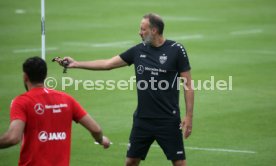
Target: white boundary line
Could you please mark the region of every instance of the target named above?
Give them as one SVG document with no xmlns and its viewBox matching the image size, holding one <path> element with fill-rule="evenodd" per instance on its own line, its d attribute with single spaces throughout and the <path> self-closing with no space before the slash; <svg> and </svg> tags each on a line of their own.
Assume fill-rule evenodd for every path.
<svg viewBox="0 0 276 166">
<path fill-rule="evenodd" d="M 229 50 L 224 50 L 225 52 L 234 53 L 240 53 L 255 54 L 276 54 L 276 51 L 268 50 L 242 50 L 228 49 Z"/>
<path fill-rule="evenodd" d="M 176 16 L 163 16 L 163 19 L 167 21 L 182 21 L 197 22 L 209 22 L 220 21 L 222 20 L 215 19 L 211 19 L 198 17 L 180 16 L 174 17 Z"/>
<path fill-rule="evenodd" d="M 258 152 L 246 150 L 235 150 L 231 149 L 215 148 L 207 148 L 191 147 L 185 147 L 185 149 L 195 150 L 208 151 L 222 152 L 237 153 L 243 153 L 254 154 Z"/>
<path fill-rule="evenodd" d="M 97 48 L 104 47 L 125 47 L 125 45 L 135 44 L 134 43 L 134 41 L 118 41 L 118 42 L 102 43 L 94 43 L 78 42 L 67 42 L 63 43 L 63 45 L 74 46 L 92 47 L 99 47 Z"/>
<path fill-rule="evenodd" d="M 219 148 L 207 148 L 191 147 L 185 147 L 185 149 L 194 150 L 207 151 L 220 152 L 235 153 L 241 153 L 254 154 L 258 153 L 256 151 L 244 150 L 229 149 Z M 124 146 L 128 146 L 128 144 L 126 143 L 119 143 L 119 145 Z M 153 145 L 155 144 L 151 145 L 151 147 L 158 148 L 161 146 L 157 145 Z"/>
<path fill-rule="evenodd" d="M 101 145 L 99 143 L 95 141 L 94 144 L 97 145 Z M 111 145 L 114 143 L 110 142 L 110 146 Z"/>
<path fill-rule="evenodd" d="M 19 49 L 13 50 L 13 53 L 23 53 L 36 52 L 40 52 L 41 50 L 41 48 L 30 48 L 28 49 Z M 54 51 L 59 49 L 56 47 L 51 47 L 46 49 L 48 51 Z"/>
<path fill-rule="evenodd" d="M 177 40 L 187 40 L 198 39 L 202 39 L 203 37 L 203 35 L 199 34 L 195 34 L 197 35 L 192 35 L 182 36 L 168 37 L 168 39 Z"/>
<path fill-rule="evenodd" d="M 230 32 L 231 35 L 241 35 L 254 34 L 261 33 L 264 31 L 261 29 L 253 29 L 249 30 L 245 30 L 237 31 Z"/>
<path fill-rule="evenodd" d="M 25 14 L 26 12 L 26 10 L 20 9 L 16 9 L 15 12 L 15 14 Z"/>
</svg>

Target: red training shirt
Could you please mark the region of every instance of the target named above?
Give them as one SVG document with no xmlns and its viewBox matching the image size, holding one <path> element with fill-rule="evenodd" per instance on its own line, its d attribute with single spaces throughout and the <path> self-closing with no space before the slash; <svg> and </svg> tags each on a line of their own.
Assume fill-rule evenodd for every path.
<svg viewBox="0 0 276 166">
<path fill-rule="evenodd" d="M 25 122 L 25 128 L 22 143 L 19 162 L 19 166 L 31 166 L 35 165 L 44 166 L 69 166 L 70 154 L 71 134 L 72 120 L 77 122 L 88 113 L 80 106 L 78 102 L 70 96 L 65 93 L 54 90 L 50 90 L 45 88 L 34 88 L 29 91 L 15 98 L 11 105 L 10 119 L 13 120 L 19 119 Z"/>
</svg>

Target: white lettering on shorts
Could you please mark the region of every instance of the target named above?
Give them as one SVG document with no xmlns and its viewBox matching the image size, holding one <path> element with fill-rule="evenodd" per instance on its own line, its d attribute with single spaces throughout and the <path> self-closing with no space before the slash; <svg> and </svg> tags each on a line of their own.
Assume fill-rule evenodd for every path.
<svg viewBox="0 0 276 166">
<path fill-rule="evenodd" d="M 176 155 L 177 154 L 183 154 L 183 151 L 177 151 Z"/>
</svg>

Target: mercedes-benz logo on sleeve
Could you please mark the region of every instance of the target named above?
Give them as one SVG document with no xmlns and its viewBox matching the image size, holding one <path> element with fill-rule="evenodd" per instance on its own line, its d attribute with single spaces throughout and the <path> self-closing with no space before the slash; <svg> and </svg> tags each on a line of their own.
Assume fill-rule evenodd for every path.
<svg viewBox="0 0 276 166">
<path fill-rule="evenodd" d="M 34 107 L 35 112 L 39 115 L 45 114 L 44 113 L 44 107 L 41 103 L 37 103 Z"/>
<path fill-rule="evenodd" d="M 144 70 L 144 66 L 140 65 L 137 67 L 137 73 L 139 74 L 143 74 Z"/>
</svg>

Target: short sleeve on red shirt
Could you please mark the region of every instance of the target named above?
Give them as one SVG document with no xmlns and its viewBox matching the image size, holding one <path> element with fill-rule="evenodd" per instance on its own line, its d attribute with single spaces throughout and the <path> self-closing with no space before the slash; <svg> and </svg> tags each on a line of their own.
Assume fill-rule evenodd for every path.
<svg viewBox="0 0 276 166">
<path fill-rule="evenodd" d="M 10 110 L 10 121 L 12 121 L 18 119 L 19 119 L 25 122 L 27 121 L 27 117 L 26 106 L 24 104 L 27 102 L 25 101 L 24 100 L 24 96 L 20 96 L 16 97 L 11 103 Z"/>
<path fill-rule="evenodd" d="M 72 102 L 73 115 L 73 119 L 76 123 L 77 122 L 83 117 L 88 113 L 82 108 L 82 107 L 74 98 L 70 97 Z"/>
</svg>

